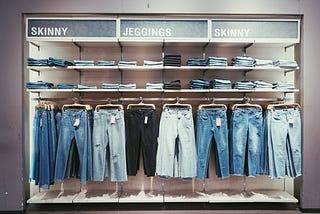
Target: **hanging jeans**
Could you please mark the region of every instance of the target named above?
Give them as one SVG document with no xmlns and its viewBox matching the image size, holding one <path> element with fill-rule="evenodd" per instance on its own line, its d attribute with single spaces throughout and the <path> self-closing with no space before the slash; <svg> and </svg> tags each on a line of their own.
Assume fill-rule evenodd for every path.
<svg viewBox="0 0 320 214">
<path fill-rule="evenodd" d="M 145 175 L 150 176 L 155 176 L 156 165 L 157 143 L 158 131 L 156 111 L 154 109 L 140 108 L 138 109 L 128 109 L 126 118 L 127 142 L 126 144 L 128 173 L 129 176 L 135 176 L 139 170 L 140 158 L 140 149 L 141 147 L 143 157 L 144 171 Z"/>
<path fill-rule="evenodd" d="M 293 178 L 301 176 L 301 126 L 300 109 L 296 108 L 280 109 L 282 108 L 275 108 L 267 111 L 267 127 L 268 131 L 267 135 L 268 139 L 268 148 L 269 170 L 269 174 L 271 178 L 282 178 L 286 175 Z"/>
<path fill-rule="evenodd" d="M 36 109 L 34 117 L 33 126 L 33 140 L 31 144 L 30 173 L 30 180 L 35 182 L 36 185 L 39 185 L 40 188 L 49 189 L 50 185 L 54 183 L 55 157 L 56 153 L 57 139 L 57 134 L 55 112 L 52 110 Z"/>
<path fill-rule="evenodd" d="M 220 178 L 224 178 L 229 177 L 229 159 L 228 138 L 227 117 L 226 113 L 226 109 L 220 108 L 211 108 L 206 109 L 201 109 L 197 111 L 197 132 L 196 136 L 197 154 L 198 159 L 197 164 L 197 178 L 201 179 L 208 178 L 210 173 L 209 168 L 210 153 L 211 149 L 210 150 L 213 138 L 215 142 L 216 175 Z"/>
<path fill-rule="evenodd" d="M 244 108 L 235 108 L 232 113 L 231 120 L 231 142 L 230 146 L 231 156 L 231 168 L 230 170 L 232 175 L 246 175 L 254 177 L 259 174 L 260 160 L 260 151 L 261 143 L 263 139 L 263 134 L 262 125 L 263 121 L 262 114 L 262 110 L 255 108 L 249 107 Z"/>
<path fill-rule="evenodd" d="M 91 138 L 92 126 L 92 118 L 91 111 L 86 110 L 82 109 L 66 109 L 62 114 L 58 144 L 56 159 L 55 178 L 57 180 L 63 180 L 70 177 L 70 169 L 73 163 L 74 159 L 74 150 L 76 146 L 78 152 L 77 156 L 79 157 L 79 170 L 80 182 L 84 183 L 87 181 L 92 180 L 92 142 Z"/>
<path fill-rule="evenodd" d="M 162 113 L 160 121 L 159 136 L 157 159 L 156 174 L 161 177 L 167 178 L 176 177 L 180 177 L 184 179 L 194 178 L 196 175 L 197 157 L 196 152 L 195 139 L 193 118 L 191 109 L 179 108 L 165 108 Z"/>
<path fill-rule="evenodd" d="M 125 143 L 125 132 L 124 111 L 116 109 L 101 109 L 94 112 L 93 140 L 93 180 L 98 181 L 103 181 L 105 177 L 108 177 L 109 171 L 108 167 L 110 163 L 110 180 L 117 182 L 127 181 Z"/>
</svg>

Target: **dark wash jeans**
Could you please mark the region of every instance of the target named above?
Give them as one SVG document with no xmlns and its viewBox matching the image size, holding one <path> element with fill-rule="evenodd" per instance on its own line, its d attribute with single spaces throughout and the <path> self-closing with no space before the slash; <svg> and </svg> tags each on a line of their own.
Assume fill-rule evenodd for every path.
<svg viewBox="0 0 320 214">
<path fill-rule="evenodd" d="M 126 144 L 127 166 L 127 171 L 129 176 L 135 176 L 139 170 L 140 154 L 140 147 L 142 150 L 143 159 L 144 167 L 144 171 L 145 175 L 150 176 L 154 176 L 156 168 L 156 157 L 157 151 L 158 123 L 155 109 L 141 108 L 135 108 L 133 109 L 128 109 L 126 119 Z"/>
</svg>

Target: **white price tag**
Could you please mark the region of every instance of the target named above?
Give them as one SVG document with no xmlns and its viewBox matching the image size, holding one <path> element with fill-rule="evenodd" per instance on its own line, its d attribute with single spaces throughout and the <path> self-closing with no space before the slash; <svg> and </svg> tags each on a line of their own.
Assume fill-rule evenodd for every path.
<svg viewBox="0 0 320 214">
<path fill-rule="evenodd" d="M 115 124 L 116 123 L 115 116 L 110 116 L 110 124 Z"/>
<path fill-rule="evenodd" d="M 145 116 L 144 123 L 145 124 L 149 123 L 148 122 L 148 116 Z"/>
<path fill-rule="evenodd" d="M 221 126 L 221 118 L 216 118 L 216 126 L 219 127 Z"/>
<path fill-rule="evenodd" d="M 288 123 L 290 124 L 294 124 L 294 122 L 293 118 L 288 118 Z"/>
<path fill-rule="evenodd" d="M 76 127 L 78 127 L 80 124 L 80 119 L 78 118 L 76 119 L 75 120 L 73 126 Z"/>
</svg>

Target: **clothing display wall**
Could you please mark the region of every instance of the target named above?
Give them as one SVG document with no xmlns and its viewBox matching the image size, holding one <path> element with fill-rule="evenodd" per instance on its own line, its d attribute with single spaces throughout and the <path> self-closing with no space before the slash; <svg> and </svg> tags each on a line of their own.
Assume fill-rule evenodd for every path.
<svg viewBox="0 0 320 214">
<path fill-rule="evenodd" d="M 41 135 L 30 135 L 30 152 L 31 163 L 30 167 L 31 193 L 28 203 L 39 203 L 53 191 L 71 190 L 73 198 L 58 198 L 66 203 L 108 201 L 113 201 L 115 191 L 118 202 L 130 200 L 141 202 L 149 200 L 156 202 L 183 201 L 184 195 L 193 194 L 193 199 L 205 202 L 236 202 L 229 191 L 253 193 L 262 190 L 267 191 L 263 198 L 243 197 L 238 202 L 298 202 L 293 196 L 293 178 L 301 176 L 301 134 L 300 107 L 287 107 L 286 104 L 299 103 L 299 83 L 294 81 L 299 73 L 299 59 L 295 55 L 295 47 L 299 45 L 299 35 L 295 38 L 259 39 L 245 38 L 214 38 L 215 16 L 212 20 L 194 19 L 204 24 L 207 33 L 189 36 L 188 32 L 175 38 L 151 38 L 133 34 L 128 38 L 123 34 L 97 39 L 75 36 L 68 42 L 68 38 L 34 38 L 27 36 L 28 48 L 26 89 L 29 94 L 30 115 L 39 115 L 37 104 L 43 100 L 53 103 L 61 110 L 61 119 L 55 119 L 56 127 L 51 122 L 45 132 L 43 122 L 35 122 L 36 126 L 30 128 L 30 133 L 48 133 L 48 145 L 43 148 L 35 145 L 42 145 L 33 137 Z M 41 164 L 56 163 L 50 168 L 50 173 L 43 174 Z M 119 18 L 107 17 L 116 22 L 125 23 L 134 17 Z M 42 160 L 47 151 L 52 153 L 56 147 L 56 155 L 48 156 L 49 160 Z M 102 192 L 103 197 L 99 199 L 89 196 L 97 191 Z M 267 108 L 267 105 L 283 103 L 282 107 Z M 105 104 L 118 105 L 113 108 L 98 108 Z M 40 110 L 50 115 L 50 119 L 40 119 L 51 121 L 54 115 L 46 110 Z M 54 203 L 58 200 L 54 197 L 47 203 Z M 55 130 L 57 138 L 55 143 L 52 136 Z M 221 197 L 217 192 L 226 193 L 226 197 Z M 288 19 L 290 24 L 300 20 Z M 284 200 L 273 199 L 280 195 Z M 179 30 L 179 23 L 172 19 Z M 152 108 L 142 108 L 147 105 Z"/>
</svg>

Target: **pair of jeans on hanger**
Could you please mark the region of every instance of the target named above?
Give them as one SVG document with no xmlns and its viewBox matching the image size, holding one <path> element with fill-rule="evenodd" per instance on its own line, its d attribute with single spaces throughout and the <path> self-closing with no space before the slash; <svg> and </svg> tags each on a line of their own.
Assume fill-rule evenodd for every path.
<svg viewBox="0 0 320 214">
<path fill-rule="evenodd" d="M 260 174 L 261 169 L 260 161 L 261 153 L 261 146 L 263 143 L 263 113 L 260 108 L 250 107 L 236 107 L 232 111 L 230 127 L 230 173 L 233 175 L 238 175 L 240 176 L 247 175 L 251 177 L 254 177 Z"/>
<path fill-rule="evenodd" d="M 59 117 L 58 113 L 53 110 L 49 110 L 40 108 L 36 108 L 33 123 L 33 139 L 31 142 L 30 173 L 30 180 L 32 181 L 41 188 L 48 189 L 50 188 L 50 185 L 54 183 L 55 162 L 56 154 L 56 150 L 58 138 L 57 133 L 57 129 L 59 122 Z"/>
<path fill-rule="evenodd" d="M 80 176 L 80 183 L 85 183 L 92 180 L 92 124 L 92 111 L 83 109 L 67 109 L 62 112 L 57 152 L 56 157 L 55 180 L 63 180 L 72 176 Z M 76 169 L 75 171 L 80 171 L 74 175 L 74 166 Z"/>
<path fill-rule="evenodd" d="M 230 176 L 229 169 L 229 157 L 228 134 L 228 130 L 226 108 L 206 108 L 204 109 L 199 109 L 197 112 L 197 126 L 196 135 L 197 155 L 198 159 L 197 164 L 197 178 L 202 179 L 210 177 L 209 164 L 212 142 L 214 142 L 215 164 L 216 173 L 217 177 L 222 178 L 226 178 Z"/>
<path fill-rule="evenodd" d="M 179 177 L 184 179 L 188 179 L 192 178 L 196 176 L 197 158 L 195 140 L 193 117 L 192 114 L 192 110 L 187 108 L 182 108 L 166 107 L 163 111 L 161 115 L 159 133 L 159 137 L 157 157 L 156 168 L 156 174 L 161 177 L 166 178 Z"/>
<path fill-rule="evenodd" d="M 157 119 L 156 110 L 154 109 L 139 107 L 141 108 L 136 108 L 128 109 L 126 113 L 126 137 L 127 171 L 129 176 L 134 176 L 136 175 L 140 165 L 140 149 L 142 153 L 144 169 L 144 174 L 148 176 L 154 176 L 156 168 L 156 158 L 158 143 L 157 144 L 158 130 L 158 123 Z"/>
<path fill-rule="evenodd" d="M 271 178 L 282 178 L 286 175 L 295 178 L 301 176 L 301 125 L 300 108 L 287 108 L 275 107 L 275 108 L 267 110 L 266 117 L 266 133 L 268 153 L 268 168 L 269 174 Z"/>
<path fill-rule="evenodd" d="M 109 177 L 110 173 L 110 180 L 113 181 L 120 182 L 127 181 L 126 150 L 125 145 L 126 147 L 125 125 L 124 116 L 124 111 L 121 109 L 100 109 L 94 111 L 93 141 L 93 181 L 103 181 L 105 177 Z M 110 164 L 110 170 L 108 169 Z"/>
</svg>

